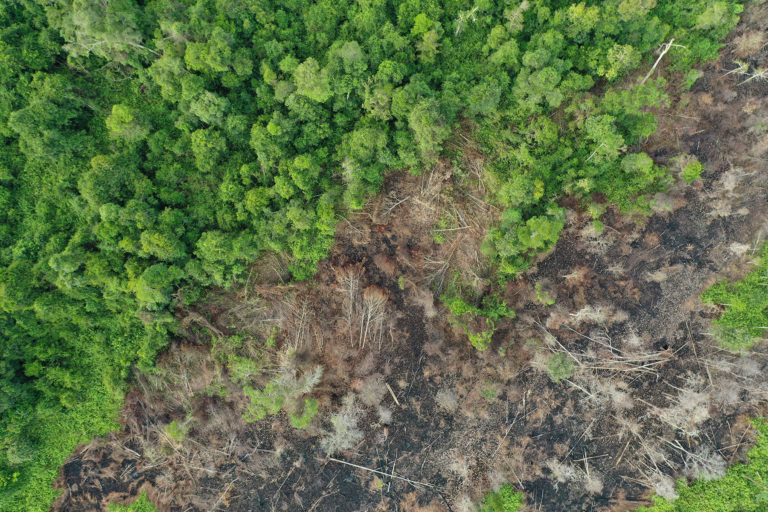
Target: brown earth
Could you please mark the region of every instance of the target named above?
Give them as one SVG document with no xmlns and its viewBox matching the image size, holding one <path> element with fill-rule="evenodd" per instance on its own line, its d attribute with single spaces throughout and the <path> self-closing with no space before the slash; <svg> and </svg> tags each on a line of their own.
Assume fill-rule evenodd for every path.
<svg viewBox="0 0 768 512">
<path fill-rule="evenodd" d="M 486 192 L 480 153 L 462 136 L 454 141 L 464 158 L 458 163 L 441 162 L 429 175 L 389 175 L 381 195 L 361 213 L 340 223 L 335 247 L 312 282 L 284 286 L 285 272 L 278 256 L 259 261 L 243 290 L 219 293 L 196 310 L 178 311 L 186 335 L 161 357 L 156 375 L 139 375 L 126 401 L 122 431 L 79 448 L 62 468 L 58 484 L 64 491 L 53 510 L 74 511 L 105 510 L 108 503 L 129 500 L 145 488 L 160 510 L 302 511 L 470 511 L 488 490 L 508 482 L 525 493 L 529 511 L 630 510 L 646 502 L 650 493 L 671 494 L 675 479 L 703 471 L 716 474 L 745 455 L 753 434 L 746 419 L 764 412 L 768 389 L 768 347 L 761 343 L 748 357 L 721 351 L 708 333 L 718 309 L 700 303 L 698 295 L 718 279 L 740 277 L 768 228 L 768 82 L 732 74 L 734 57 L 765 66 L 768 48 L 752 44 L 768 27 L 768 6 L 750 6 L 717 63 L 713 63 L 679 103 L 659 112 L 660 130 L 643 146 L 659 163 L 674 166 L 673 157 L 690 153 L 707 165 L 701 181 L 657 197 L 655 214 L 647 218 L 626 218 L 609 209 L 601 235 L 570 199 L 568 225 L 555 248 L 505 290 L 505 298 L 518 317 L 502 324 L 487 352 L 476 351 L 448 321 L 448 313 L 436 298 L 456 275 L 482 295 L 492 277 L 480 254 L 480 241 L 497 212 L 483 198 Z M 238 352 L 264 361 L 263 374 L 288 366 L 302 373 L 319 363 L 325 371 L 312 396 L 320 401 L 320 413 L 304 431 L 290 427 L 285 412 L 249 424 L 241 418 L 247 402 L 224 363 L 234 334 L 240 336 Z M 319 447 L 346 395 L 354 396 L 359 442 L 330 459 Z M 547 376 L 547 358 L 558 352 L 575 362 L 575 376 L 558 384 Z M 168 434 L 167 425 L 174 420 L 189 431 L 178 439 Z M 276 332 L 277 348 L 259 352 L 258 345 Z M 537 299 L 536 284 L 557 302 L 549 307 Z M 290 359 L 280 355 L 284 346 L 296 349 Z"/>
</svg>

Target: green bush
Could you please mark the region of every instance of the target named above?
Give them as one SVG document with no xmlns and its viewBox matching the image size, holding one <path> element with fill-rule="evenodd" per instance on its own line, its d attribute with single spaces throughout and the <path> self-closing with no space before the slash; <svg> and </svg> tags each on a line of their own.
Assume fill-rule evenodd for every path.
<svg viewBox="0 0 768 512">
<path fill-rule="evenodd" d="M 517 512 L 523 508 L 523 494 L 514 490 L 511 485 L 507 484 L 498 489 L 500 491 L 488 493 L 485 497 L 481 505 L 480 512 Z"/>
<path fill-rule="evenodd" d="M 702 171 L 704 170 L 704 166 L 697 159 L 687 164 L 683 170 L 682 175 L 685 181 L 689 183 L 697 179 L 700 179 Z"/>
<path fill-rule="evenodd" d="M 702 294 L 702 301 L 709 303 L 723 305 L 724 311 L 722 315 L 713 321 L 714 327 L 712 332 L 722 347 L 735 352 L 749 349 L 756 343 L 764 338 L 768 324 L 768 243 L 762 249 L 757 259 L 757 266 L 741 280 L 733 283 L 723 282 L 716 284 Z"/>
<path fill-rule="evenodd" d="M 543 290 L 542 285 L 538 282 L 535 286 L 536 297 L 539 303 L 543 305 L 548 306 L 552 305 L 557 301 L 551 297 L 549 291 Z"/>
<path fill-rule="evenodd" d="M 460 290 L 454 286 L 448 293 L 441 295 L 441 300 L 445 303 L 451 313 L 450 322 L 461 327 L 474 347 L 482 352 L 490 346 L 492 337 L 496 329 L 496 323 L 503 318 L 511 318 L 515 317 L 515 312 L 508 309 L 506 303 L 501 300 L 497 294 L 486 295 L 479 306 L 472 305 L 459 295 Z M 473 330 L 469 323 L 479 321 L 486 328 L 481 330 Z"/>
<path fill-rule="evenodd" d="M 291 424 L 294 428 L 303 429 L 308 427 L 313 417 L 317 414 L 319 405 L 318 400 L 311 398 L 305 399 L 301 413 L 293 412 L 289 412 L 289 419 Z"/>
<path fill-rule="evenodd" d="M 570 357 L 563 353 L 557 353 L 552 355 L 548 358 L 547 365 L 548 373 L 552 381 L 558 383 L 573 376 L 574 374 L 574 362 Z"/>
<path fill-rule="evenodd" d="M 296 428 L 306 428 L 318 411 L 318 400 L 311 398 L 305 398 L 302 402 L 301 397 L 311 392 L 319 382 L 322 374 L 322 368 L 318 366 L 311 370 L 304 372 L 301 376 L 297 376 L 296 372 L 285 369 L 266 383 L 264 389 L 260 390 L 247 385 L 243 389 L 244 394 L 250 401 L 243 416 L 245 420 L 249 422 L 261 420 L 268 415 L 274 415 L 284 409 L 288 413 L 291 424 Z"/>
<path fill-rule="evenodd" d="M 166 426 L 165 431 L 168 436 L 172 439 L 177 442 L 182 442 L 186 436 L 188 432 L 188 426 L 186 422 L 182 422 L 180 423 L 174 420 Z"/>
</svg>

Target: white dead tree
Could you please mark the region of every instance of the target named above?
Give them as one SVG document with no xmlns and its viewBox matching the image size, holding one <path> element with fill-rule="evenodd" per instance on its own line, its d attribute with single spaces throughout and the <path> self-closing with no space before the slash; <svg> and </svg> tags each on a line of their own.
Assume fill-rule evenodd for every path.
<svg viewBox="0 0 768 512">
<path fill-rule="evenodd" d="M 385 312 L 385 307 L 387 300 L 385 292 L 380 288 L 376 286 L 368 286 L 363 293 L 363 302 L 362 315 L 360 323 L 360 333 L 359 344 L 361 348 L 365 347 L 366 341 L 370 336 L 372 340 L 378 344 L 379 350 L 381 347 L 381 342 Z"/>
<path fill-rule="evenodd" d="M 664 56 L 671 48 L 675 47 L 682 48 L 686 48 L 683 46 L 678 44 L 674 44 L 674 37 L 670 41 L 664 44 L 660 48 L 660 52 L 659 56 L 649 71 L 641 81 L 640 84 L 644 84 L 650 77 Z"/>
</svg>

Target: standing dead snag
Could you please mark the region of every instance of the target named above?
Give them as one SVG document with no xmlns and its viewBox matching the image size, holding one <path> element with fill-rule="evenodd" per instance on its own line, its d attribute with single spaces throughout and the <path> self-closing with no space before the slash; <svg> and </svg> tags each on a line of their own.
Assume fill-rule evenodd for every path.
<svg viewBox="0 0 768 512">
<path fill-rule="evenodd" d="M 350 266 L 338 270 L 337 281 L 343 295 L 343 314 L 349 335 L 350 344 L 354 344 L 354 334 L 357 330 L 357 321 L 359 317 L 359 312 L 361 308 L 360 299 L 360 281 L 362 273 L 362 269 L 360 265 Z"/>
<path fill-rule="evenodd" d="M 660 48 L 660 54 L 655 62 L 652 67 L 646 75 L 640 82 L 641 85 L 645 83 L 652 74 L 664 56 L 672 47 L 685 48 L 684 46 L 678 44 L 674 44 L 674 37 L 670 41 L 664 44 Z"/>
<path fill-rule="evenodd" d="M 359 341 L 360 348 L 364 348 L 367 339 L 370 333 L 371 338 L 378 343 L 378 347 L 381 348 L 381 341 L 384 316 L 387 299 L 386 293 L 378 286 L 373 285 L 366 288 L 363 294 L 363 304 L 361 322 L 361 329 Z"/>
<path fill-rule="evenodd" d="M 292 348 L 295 350 L 304 345 L 305 342 L 312 337 L 309 329 L 313 321 L 314 314 L 306 300 L 298 301 L 294 298 L 282 301 L 286 309 L 283 328 L 294 333 L 291 343 Z"/>
<path fill-rule="evenodd" d="M 371 285 L 361 290 L 362 269 L 360 265 L 342 268 L 337 275 L 337 281 L 343 296 L 342 302 L 343 318 L 348 330 L 351 344 L 356 344 L 363 349 L 370 338 L 381 347 L 381 343 L 387 300 L 387 294 L 383 289 L 375 285 Z"/>
</svg>

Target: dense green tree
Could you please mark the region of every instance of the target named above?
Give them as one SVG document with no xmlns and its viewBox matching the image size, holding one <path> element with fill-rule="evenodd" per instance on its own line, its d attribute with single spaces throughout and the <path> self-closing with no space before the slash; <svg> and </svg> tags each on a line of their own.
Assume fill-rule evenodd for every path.
<svg viewBox="0 0 768 512">
<path fill-rule="evenodd" d="M 293 76 L 297 94 L 300 94 L 320 103 L 327 101 L 333 95 L 327 70 L 321 69 L 316 59 L 310 57 L 296 67 L 293 71 Z"/>
<path fill-rule="evenodd" d="M 51 3 L 49 17 L 60 30 L 63 38 L 67 43 L 62 47 L 73 57 L 95 55 L 113 63 L 136 63 L 134 55 L 141 52 L 157 53 L 144 45 L 144 38 L 140 26 L 141 10 L 139 4 L 133 0 L 113 0 L 106 2 L 95 0 L 60 0 Z"/>
<path fill-rule="evenodd" d="M 111 113 L 106 119 L 106 126 L 109 131 L 111 137 L 124 140 L 129 143 L 134 143 L 145 138 L 149 132 L 149 127 L 139 119 L 135 111 L 127 105 L 113 105 Z"/>
</svg>

